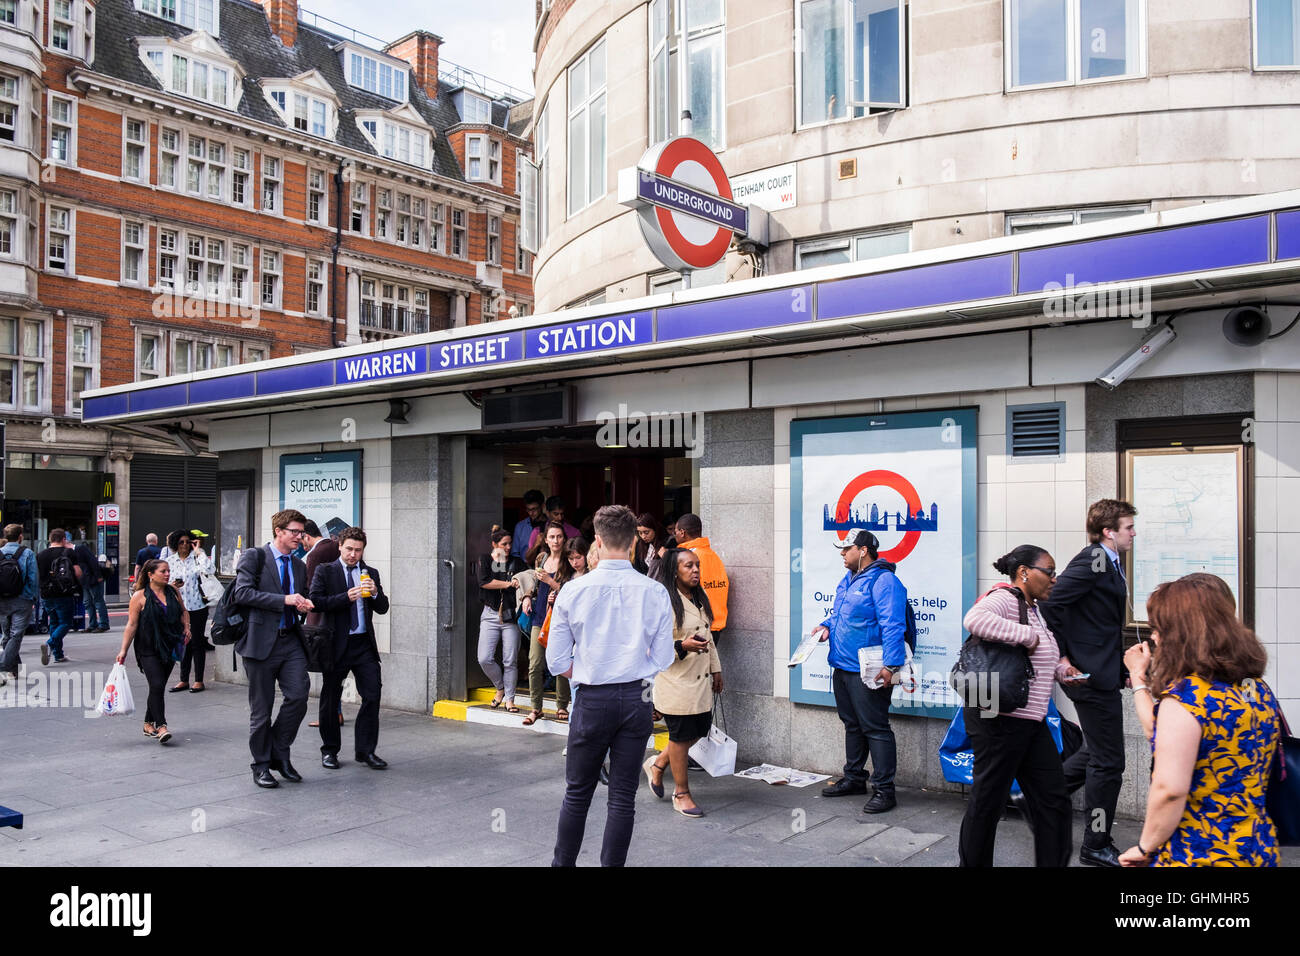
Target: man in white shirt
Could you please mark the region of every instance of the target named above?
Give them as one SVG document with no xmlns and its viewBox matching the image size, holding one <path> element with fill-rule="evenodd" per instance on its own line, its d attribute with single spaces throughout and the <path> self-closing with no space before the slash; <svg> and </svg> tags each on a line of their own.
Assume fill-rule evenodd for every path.
<svg viewBox="0 0 1300 956">
<path fill-rule="evenodd" d="M 658 582 L 636 572 L 628 559 L 635 537 L 636 515 L 623 505 L 603 506 L 594 517 L 595 544 L 602 557 L 596 569 L 567 583 L 554 600 L 546 663 L 551 673 L 569 677 L 575 694 L 568 738 L 565 796 L 561 807 L 553 866 L 575 866 L 585 831 L 586 817 L 606 752 L 610 759 L 608 809 L 601 858 L 602 866 L 624 866 L 634 826 L 634 798 L 640 779 L 640 766 L 653 726 L 649 688 L 654 677 L 674 661 L 673 616 L 667 590 Z"/>
</svg>

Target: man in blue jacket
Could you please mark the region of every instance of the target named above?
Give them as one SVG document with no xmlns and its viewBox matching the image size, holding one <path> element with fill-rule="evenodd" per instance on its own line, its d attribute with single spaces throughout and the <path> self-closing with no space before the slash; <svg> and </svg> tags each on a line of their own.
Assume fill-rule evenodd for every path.
<svg viewBox="0 0 1300 956">
<path fill-rule="evenodd" d="M 873 794 L 862 810 L 866 813 L 881 813 L 895 808 L 896 739 L 888 721 L 894 675 L 905 664 L 906 590 L 894 573 L 896 565 L 878 558 L 879 542 L 870 531 L 852 530 L 841 547 L 846 572 L 837 589 L 832 612 L 812 633 L 830 642 L 829 661 L 833 669 L 832 682 L 838 713 L 846 732 L 846 762 L 842 779 L 822 790 L 823 796 L 834 797 L 867 793 L 866 759 L 871 757 Z M 858 650 L 870 647 L 882 647 L 883 666 L 871 679 L 880 686 L 871 690 L 862 680 Z"/>
</svg>

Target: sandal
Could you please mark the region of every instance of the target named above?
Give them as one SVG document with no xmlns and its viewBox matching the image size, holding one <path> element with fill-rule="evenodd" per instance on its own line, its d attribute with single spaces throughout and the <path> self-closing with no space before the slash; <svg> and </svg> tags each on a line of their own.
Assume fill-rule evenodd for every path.
<svg viewBox="0 0 1300 956">
<path fill-rule="evenodd" d="M 318 720 L 309 722 L 308 726 L 314 728 L 318 728 L 320 725 Z"/>
<path fill-rule="evenodd" d="M 543 711 L 534 708 L 527 717 L 525 717 L 522 723 L 523 726 L 531 726 L 543 717 Z"/>
<path fill-rule="evenodd" d="M 144 723 L 142 732 L 146 737 L 157 738 L 157 730 L 152 724 Z"/>
<path fill-rule="evenodd" d="M 512 702 L 507 705 L 505 709 L 507 713 L 512 714 L 516 714 L 520 712 L 520 709 Z"/>
<path fill-rule="evenodd" d="M 505 699 L 503 692 L 502 694 L 491 701 L 489 705 L 490 709 L 496 710 L 501 706 Z"/>
<path fill-rule="evenodd" d="M 658 754 L 652 754 L 643 764 L 643 769 L 646 774 L 650 790 L 658 799 L 663 799 L 665 795 L 665 790 L 663 786 L 663 780 L 664 768 L 657 767 L 656 762 Z M 653 775 L 654 770 L 659 772 L 659 781 L 656 785 Z"/>
<path fill-rule="evenodd" d="M 164 744 L 173 737 L 166 725 L 162 725 L 158 730 L 156 737 L 160 744 Z"/>
<path fill-rule="evenodd" d="M 567 722 L 569 719 L 569 711 L 565 708 L 558 708 L 555 714 L 555 720 L 559 722 Z"/>
<path fill-rule="evenodd" d="M 691 819 L 699 819 L 704 815 L 704 811 L 697 806 L 692 808 L 683 808 L 678 805 L 679 798 L 690 796 L 690 791 L 674 792 L 672 798 L 673 809 L 679 813 Z"/>
<path fill-rule="evenodd" d="M 178 683 L 168 690 L 170 692 L 182 692 L 190 689 L 190 684 L 183 681 Z"/>
</svg>

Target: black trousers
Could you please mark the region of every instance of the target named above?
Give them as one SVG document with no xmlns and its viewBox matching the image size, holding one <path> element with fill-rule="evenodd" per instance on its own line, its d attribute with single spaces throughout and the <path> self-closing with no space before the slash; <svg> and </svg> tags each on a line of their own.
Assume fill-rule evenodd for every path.
<svg viewBox="0 0 1300 956">
<path fill-rule="evenodd" d="M 634 802 L 648 739 L 653 730 L 652 709 L 643 681 L 604 685 L 582 685 L 575 696 L 570 722 L 566 763 L 566 790 L 560 811 L 557 836 L 552 866 L 574 866 L 584 838 L 586 818 L 605 756 L 609 755 L 608 809 L 601 855 L 601 866 L 624 867 L 634 827 Z"/>
<path fill-rule="evenodd" d="M 209 610 L 205 607 L 197 611 L 189 611 L 191 639 L 185 650 L 181 663 L 179 680 L 188 683 L 192 665 L 195 682 L 203 682 L 206 662 L 207 642 L 205 634 Z"/>
<path fill-rule="evenodd" d="M 1085 744 L 1065 761 L 1064 772 L 1067 790 L 1071 794 L 1083 786 L 1085 795 L 1084 845 L 1093 848 L 1105 847 L 1111 843 L 1111 832 L 1125 767 L 1122 696 L 1119 690 L 1103 691 L 1085 686 L 1077 688 L 1065 687 L 1065 693 L 1075 703 Z"/>
<path fill-rule="evenodd" d="M 321 753 L 338 755 L 341 744 L 341 729 L 338 722 L 342 685 L 349 671 L 354 675 L 357 692 L 363 701 L 354 726 L 355 754 L 360 755 L 374 753 L 377 747 L 380 699 L 382 686 L 380 660 L 375 656 L 367 635 L 358 635 L 349 639 L 345 654 L 332 670 L 324 673 L 319 702 L 319 727 L 322 740 Z"/>
<path fill-rule="evenodd" d="M 175 662 L 169 659 L 165 661 L 156 654 L 139 654 L 136 659 L 141 671 L 145 676 L 148 687 L 147 700 L 144 721 L 159 726 L 166 724 L 164 703 L 166 695 L 167 685 Z"/>
<path fill-rule="evenodd" d="M 973 783 L 959 837 L 959 865 L 963 867 L 992 867 L 997 827 L 1009 797 L 1012 781 L 1017 781 L 1030 807 L 1034 835 L 1035 865 L 1041 867 L 1067 867 L 1072 853 L 1071 835 L 1072 811 L 1064 780 L 1061 760 L 1046 722 L 1007 716 L 984 717 L 977 708 L 964 708 L 963 715 L 973 751 Z"/>
<path fill-rule="evenodd" d="M 877 791 L 892 795 L 895 789 L 896 759 L 896 739 L 889 723 L 889 711 L 893 686 L 887 685 L 873 691 L 863 684 L 859 673 L 833 668 L 832 687 L 839 716 L 845 727 L 846 762 L 844 766 L 844 778 L 864 784 L 868 778 L 864 767 L 869 755 L 872 763 L 871 783 Z"/>
<path fill-rule="evenodd" d="M 306 657 L 296 628 L 278 638 L 268 658 L 261 660 L 243 659 L 249 687 L 250 723 L 250 751 L 253 759 L 252 768 L 259 772 L 270 768 L 272 761 L 283 761 L 289 758 L 291 746 L 307 709 L 310 684 Z M 277 680 L 283 697 L 279 712 L 273 724 L 271 718 Z"/>
</svg>

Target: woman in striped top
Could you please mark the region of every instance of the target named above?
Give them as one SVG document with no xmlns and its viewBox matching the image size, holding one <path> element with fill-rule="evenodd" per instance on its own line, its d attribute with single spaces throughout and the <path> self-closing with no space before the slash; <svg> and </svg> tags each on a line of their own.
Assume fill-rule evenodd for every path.
<svg viewBox="0 0 1300 956">
<path fill-rule="evenodd" d="M 1023 545 L 994 562 L 995 569 L 1011 578 L 1011 585 L 999 585 L 979 600 L 965 616 L 964 627 L 980 640 L 1023 646 L 1028 652 L 1034 672 L 1027 705 L 1004 715 L 967 707 L 963 715 L 973 751 L 973 784 L 960 833 L 960 866 L 967 867 L 992 867 L 997 826 L 1014 780 L 1019 783 L 1029 807 L 1037 866 L 1067 866 L 1072 852 L 1071 828 L 1072 814 L 1059 754 L 1045 720 L 1054 680 L 1065 682 L 1083 675 L 1062 659 L 1056 640 L 1039 612 L 1038 602 L 1049 595 L 1055 580 L 1055 564 L 1049 552 L 1032 545 Z M 1023 604 L 1026 623 L 1021 623 Z"/>
</svg>

